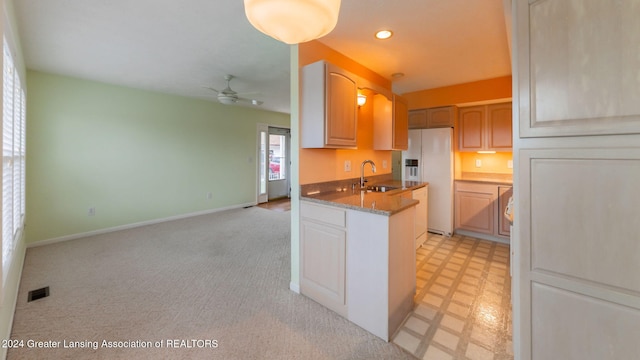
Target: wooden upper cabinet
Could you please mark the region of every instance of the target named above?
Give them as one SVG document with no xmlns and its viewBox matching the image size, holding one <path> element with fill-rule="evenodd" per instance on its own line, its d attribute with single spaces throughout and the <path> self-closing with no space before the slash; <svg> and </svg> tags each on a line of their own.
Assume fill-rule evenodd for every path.
<svg viewBox="0 0 640 360">
<path fill-rule="evenodd" d="M 408 104 L 406 99 L 394 94 L 393 97 L 393 109 L 394 114 L 393 121 L 393 139 L 392 150 L 408 150 Z"/>
<path fill-rule="evenodd" d="M 459 151 L 512 151 L 512 107 L 511 103 L 501 103 L 497 104 L 467 107 L 460 108 L 458 113 L 459 137 L 458 147 Z"/>
<path fill-rule="evenodd" d="M 442 107 L 413 110 L 409 111 L 409 129 L 437 128 L 446 127 L 454 127 L 458 112 L 458 108 L 455 106 Z"/>
<path fill-rule="evenodd" d="M 478 151 L 486 149 L 485 139 L 484 135 L 486 107 L 484 106 L 474 106 L 472 107 L 460 108 L 458 116 L 459 132 L 459 151 Z"/>
<path fill-rule="evenodd" d="M 420 109 L 416 110 L 412 110 L 408 112 L 408 129 L 421 129 L 427 127 L 427 109 Z"/>
<path fill-rule="evenodd" d="M 454 127 L 455 121 L 457 114 L 457 106 L 448 106 L 446 107 L 431 108 L 427 109 L 427 128 Z"/>
<path fill-rule="evenodd" d="M 324 61 L 320 61 L 303 67 L 301 73 L 301 147 L 306 148 L 357 148 L 357 93 L 356 76 L 336 66 Z"/>
<path fill-rule="evenodd" d="M 406 100 L 397 95 L 393 95 L 392 100 L 381 94 L 376 94 L 373 96 L 374 150 L 408 150 L 408 122 L 409 120 L 408 107 Z"/>
<path fill-rule="evenodd" d="M 326 94 L 328 100 L 327 109 L 328 116 L 326 123 L 326 141 L 327 145 L 343 146 L 356 146 L 357 122 L 357 89 L 355 80 L 336 67 L 328 66 Z"/>
<path fill-rule="evenodd" d="M 498 151 L 511 151 L 512 147 L 512 103 L 505 103 L 501 104 L 487 105 L 487 121 L 488 149 Z"/>
</svg>

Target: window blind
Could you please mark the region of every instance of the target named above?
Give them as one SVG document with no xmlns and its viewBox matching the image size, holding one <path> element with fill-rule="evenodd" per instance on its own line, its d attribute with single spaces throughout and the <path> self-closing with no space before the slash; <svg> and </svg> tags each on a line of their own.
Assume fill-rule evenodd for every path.
<svg viewBox="0 0 640 360">
<path fill-rule="evenodd" d="M 26 118 L 25 113 L 26 101 L 20 80 L 15 68 L 12 55 L 5 39 L 3 43 L 3 54 L 2 133 L 2 151 L 3 157 L 2 172 L 2 279 L 4 284 L 13 256 L 16 240 L 23 228 L 25 199 L 25 142 Z"/>
</svg>

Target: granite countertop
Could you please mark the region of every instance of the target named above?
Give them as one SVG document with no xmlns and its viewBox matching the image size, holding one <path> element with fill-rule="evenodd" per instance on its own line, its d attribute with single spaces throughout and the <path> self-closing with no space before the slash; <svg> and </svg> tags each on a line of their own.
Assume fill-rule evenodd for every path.
<svg viewBox="0 0 640 360">
<path fill-rule="evenodd" d="M 385 192 L 380 192 L 360 191 L 360 189 L 341 191 L 314 192 L 300 195 L 302 200 L 349 209 L 368 212 L 381 215 L 390 216 L 418 204 L 417 200 L 407 198 L 400 196 L 404 192 L 426 186 L 429 183 L 413 182 L 389 181 L 370 184 L 377 186 L 385 185 L 398 188 Z"/>
<path fill-rule="evenodd" d="M 454 180 L 459 181 L 489 183 L 501 185 L 513 185 L 512 174 L 483 173 L 469 172 L 463 172 L 460 177 L 458 177 Z"/>
</svg>

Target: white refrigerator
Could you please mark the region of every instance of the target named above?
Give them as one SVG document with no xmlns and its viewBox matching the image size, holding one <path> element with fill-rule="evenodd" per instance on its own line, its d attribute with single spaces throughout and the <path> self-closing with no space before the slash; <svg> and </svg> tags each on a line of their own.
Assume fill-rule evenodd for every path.
<svg viewBox="0 0 640 360">
<path fill-rule="evenodd" d="M 402 173 L 404 181 L 420 181 L 429 183 L 428 192 L 428 231 L 441 234 L 447 236 L 451 236 L 453 232 L 453 190 L 454 168 L 453 141 L 453 128 L 435 128 L 433 129 L 419 129 L 409 130 L 409 145 L 408 150 L 402 152 L 402 163 L 404 168 Z"/>
</svg>

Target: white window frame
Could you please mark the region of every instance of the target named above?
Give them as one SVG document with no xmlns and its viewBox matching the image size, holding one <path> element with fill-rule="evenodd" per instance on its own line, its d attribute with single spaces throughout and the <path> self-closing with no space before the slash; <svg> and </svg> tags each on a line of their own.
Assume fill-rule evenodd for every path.
<svg viewBox="0 0 640 360">
<path fill-rule="evenodd" d="M 16 244 L 21 237 L 24 225 L 25 195 L 26 143 L 26 97 L 19 74 L 14 65 L 14 58 L 8 45 L 6 38 L 3 38 L 3 72 L 2 105 L 2 150 L 3 154 L 2 175 L 2 200 L 1 204 L 2 214 L 1 226 L 2 230 L 2 288 L 4 289 L 7 276 L 15 255 Z"/>
</svg>

